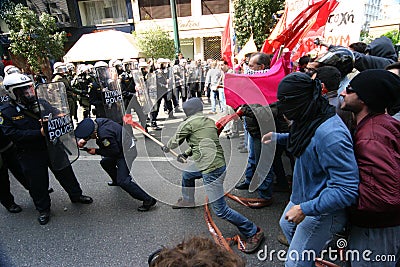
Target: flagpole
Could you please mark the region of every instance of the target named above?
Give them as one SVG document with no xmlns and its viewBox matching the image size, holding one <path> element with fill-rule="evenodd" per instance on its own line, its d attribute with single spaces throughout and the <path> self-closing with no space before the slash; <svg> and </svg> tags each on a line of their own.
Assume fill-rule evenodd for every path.
<svg viewBox="0 0 400 267">
<path fill-rule="evenodd" d="M 229 28 L 230 26 L 230 36 L 231 40 L 230 44 L 232 53 L 231 58 L 232 65 L 233 67 L 232 69 L 236 68 L 235 67 L 234 61 L 235 55 L 235 48 L 233 44 L 233 39 L 235 32 L 233 26 L 233 21 L 234 15 L 232 11 L 233 9 L 233 1 L 229 1 L 229 9 L 230 23 Z"/>
</svg>

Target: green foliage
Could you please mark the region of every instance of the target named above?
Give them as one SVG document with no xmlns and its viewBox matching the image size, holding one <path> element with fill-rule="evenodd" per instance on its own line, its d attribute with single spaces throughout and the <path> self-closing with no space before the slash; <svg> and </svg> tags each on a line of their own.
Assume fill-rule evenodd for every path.
<svg viewBox="0 0 400 267">
<path fill-rule="evenodd" d="M 64 44 L 66 40 L 65 32 L 56 32 L 57 28 L 55 18 L 46 13 L 42 13 L 39 17 L 33 11 L 26 7 L 19 4 L 12 9 L 5 12 L 4 19 L 10 30 L 10 34 L 9 38 L 11 42 L 10 49 L 12 53 L 25 59 L 33 71 L 36 72 L 40 70 L 42 65 L 46 64 L 49 58 L 60 58 L 64 53 Z"/>
<path fill-rule="evenodd" d="M 393 30 L 391 31 L 386 33 L 381 36 L 385 36 L 392 40 L 393 45 L 395 45 L 400 44 L 400 35 L 399 30 Z"/>
<path fill-rule="evenodd" d="M 257 47 L 260 49 L 265 40 L 273 29 L 277 21 L 273 16 L 279 10 L 283 9 L 284 0 L 234 0 L 234 8 L 235 12 L 234 17 L 234 27 L 237 39 L 238 45 L 243 46 L 247 42 L 253 32 L 254 39 Z"/>
<path fill-rule="evenodd" d="M 152 28 L 145 31 L 137 32 L 133 32 L 133 34 L 136 39 L 138 43 L 139 48 L 145 53 L 147 57 L 153 59 L 162 58 L 173 59 L 175 54 L 174 46 L 174 42 L 169 35 L 168 31 L 165 31 L 158 26 L 154 27 L 156 28 Z"/>
</svg>

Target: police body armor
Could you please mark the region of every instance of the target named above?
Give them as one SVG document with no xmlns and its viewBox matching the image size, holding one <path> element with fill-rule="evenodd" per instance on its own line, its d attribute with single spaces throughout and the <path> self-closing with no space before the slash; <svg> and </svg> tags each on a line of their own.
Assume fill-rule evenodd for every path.
<svg viewBox="0 0 400 267">
<path fill-rule="evenodd" d="M 104 67 L 97 67 L 96 70 L 96 78 L 102 91 L 103 103 L 104 108 L 106 117 L 122 125 L 122 117 L 124 116 L 125 112 L 122 94 L 120 86 L 118 80 L 113 80 L 108 68 Z"/>
<path fill-rule="evenodd" d="M 52 83 L 40 84 L 36 87 L 35 91 L 38 103 L 39 103 L 40 119 L 42 120 L 43 126 L 46 136 L 46 140 L 50 161 L 53 169 L 60 170 L 65 168 L 79 158 L 79 152 L 74 133 L 74 127 L 68 105 L 66 90 L 64 84 L 61 82 L 54 82 Z"/>
</svg>

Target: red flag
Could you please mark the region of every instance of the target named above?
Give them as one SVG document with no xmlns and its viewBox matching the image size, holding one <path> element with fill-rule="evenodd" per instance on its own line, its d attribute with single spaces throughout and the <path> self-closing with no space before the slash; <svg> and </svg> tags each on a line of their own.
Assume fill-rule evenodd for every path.
<svg viewBox="0 0 400 267">
<path fill-rule="evenodd" d="M 296 61 L 297 59 L 318 47 L 313 42 L 315 39 L 324 35 L 325 27 L 329 16 L 335 9 L 339 3 L 337 0 L 329 0 L 319 11 L 315 21 L 310 29 L 301 39 L 298 45 L 298 48 L 293 52 L 296 52 L 292 56 L 292 61 Z"/>
<path fill-rule="evenodd" d="M 221 38 L 221 51 L 222 59 L 223 59 L 228 62 L 229 67 L 231 68 L 233 67 L 232 60 L 232 44 L 230 30 L 230 15 L 228 15 L 228 20 Z"/>
<path fill-rule="evenodd" d="M 224 85 L 224 89 L 227 105 L 228 105 L 235 109 L 241 105 L 246 104 L 256 104 L 267 105 L 277 101 L 277 90 L 279 83 L 286 74 L 285 70 L 290 60 L 290 52 L 287 52 L 280 58 L 276 62 L 267 73 L 253 75 L 233 74 L 225 73 Z"/>
<path fill-rule="evenodd" d="M 274 40 L 266 40 L 263 46 L 262 52 L 267 52 L 278 49 L 282 45 L 283 45 L 290 50 L 293 50 L 298 43 L 301 38 L 304 37 L 317 21 L 318 12 L 322 9 L 325 9 L 326 4 L 330 5 L 332 2 L 336 2 L 336 0 L 322 0 L 316 1 L 310 5 L 304 10 L 290 23 L 287 28 L 280 33 Z"/>
</svg>

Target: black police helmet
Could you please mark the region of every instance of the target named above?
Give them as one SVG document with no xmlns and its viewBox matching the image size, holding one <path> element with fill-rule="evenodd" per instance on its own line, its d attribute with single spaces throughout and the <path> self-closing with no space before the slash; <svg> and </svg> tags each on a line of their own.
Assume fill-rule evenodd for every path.
<svg viewBox="0 0 400 267">
<path fill-rule="evenodd" d="M 344 77 L 352 71 L 354 66 L 355 60 L 355 58 L 353 54 L 349 49 L 342 47 L 336 47 L 332 49 L 331 49 L 324 55 L 320 58 L 316 60 L 323 65 L 334 66 L 340 71 L 342 79 Z"/>
<path fill-rule="evenodd" d="M 93 133 L 95 129 L 95 124 L 93 120 L 88 118 L 85 118 L 78 124 L 75 130 L 75 136 L 78 138 L 85 139 L 91 136 Z"/>
</svg>

